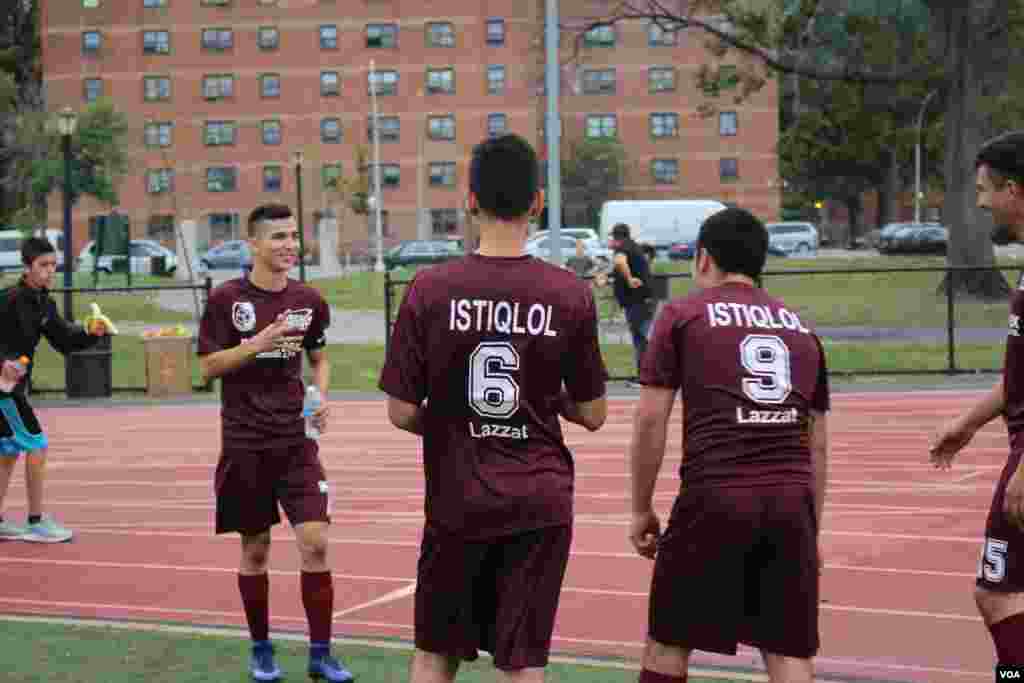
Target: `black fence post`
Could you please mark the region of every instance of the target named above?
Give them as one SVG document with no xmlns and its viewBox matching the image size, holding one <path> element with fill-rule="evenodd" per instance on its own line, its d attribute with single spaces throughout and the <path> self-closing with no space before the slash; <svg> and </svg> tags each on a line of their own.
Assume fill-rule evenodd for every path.
<svg viewBox="0 0 1024 683">
<path fill-rule="evenodd" d="M 387 354 L 389 343 L 390 331 L 392 322 L 391 318 L 392 314 L 392 303 L 391 284 L 390 271 L 385 269 L 384 278 L 384 291 L 385 313 L 385 330 L 384 343 L 385 357 Z"/>
<path fill-rule="evenodd" d="M 212 287 L 212 277 L 208 274 L 205 278 L 202 288 L 203 292 L 203 313 L 205 313 L 206 307 L 207 309 Z M 214 381 L 212 378 L 208 378 L 203 385 L 203 391 L 212 393 Z M 197 348 L 198 350 L 198 329 L 197 331 L 196 338 Z"/>
<path fill-rule="evenodd" d="M 954 291 L 955 285 L 954 278 L 955 276 L 953 271 L 947 267 L 946 278 L 947 325 L 948 359 L 948 370 L 949 374 L 953 374 L 957 372 L 955 353 L 955 316 Z"/>
</svg>

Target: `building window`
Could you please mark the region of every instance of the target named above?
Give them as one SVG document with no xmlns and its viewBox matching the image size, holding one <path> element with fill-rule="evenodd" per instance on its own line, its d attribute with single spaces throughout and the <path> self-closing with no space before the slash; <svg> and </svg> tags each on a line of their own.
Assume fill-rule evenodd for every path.
<svg viewBox="0 0 1024 683">
<path fill-rule="evenodd" d="M 263 144 L 268 145 L 280 145 L 282 141 L 282 128 L 280 120 L 265 120 L 261 122 L 261 128 Z"/>
<path fill-rule="evenodd" d="M 330 50 L 334 50 L 338 48 L 338 30 L 336 25 L 322 25 L 319 29 L 319 40 L 321 49 Z"/>
<path fill-rule="evenodd" d="M 428 47 L 454 47 L 455 43 L 454 26 L 448 22 L 433 22 L 427 24 L 426 31 L 426 43 Z"/>
<path fill-rule="evenodd" d="M 582 90 L 584 94 L 615 94 L 617 85 L 616 69 L 589 69 L 583 71 Z"/>
<path fill-rule="evenodd" d="M 236 140 L 236 123 L 232 121 L 206 121 L 204 129 L 204 144 L 207 146 L 227 146 L 234 145 Z"/>
<path fill-rule="evenodd" d="M 257 35 L 257 44 L 260 49 L 268 51 L 279 49 L 280 39 L 279 29 L 275 27 L 259 27 Z"/>
<path fill-rule="evenodd" d="M 456 179 L 456 166 L 455 162 L 431 162 L 429 165 L 429 185 L 437 187 L 454 187 Z"/>
<path fill-rule="evenodd" d="M 427 69 L 426 82 L 426 90 L 428 94 L 455 94 L 454 73 L 454 69 L 450 68 L 444 68 L 442 69 Z"/>
<path fill-rule="evenodd" d="M 396 24 L 369 24 L 366 28 L 366 48 L 395 48 L 397 45 L 397 35 L 398 29 Z"/>
<path fill-rule="evenodd" d="M 674 184 L 678 182 L 678 177 L 679 171 L 677 159 L 654 159 L 651 163 L 651 172 L 653 180 L 656 184 Z"/>
<path fill-rule="evenodd" d="M 382 189 L 391 188 L 396 188 L 400 186 L 400 166 L 397 164 L 380 164 L 380 181 Z M 364 169 L 367 174 L 371 189 L 375 182 L 374 172 L 375 168 L 374 164 L 369 164 Z"/>
<path fill-rule="evenodd" d="M 207 191 L 212 192 L 228 192 L 237 190 L 237 168 L 233 167 L 207 167 L 206 178 Z"/>
<path fill-rule="evenodd" d="M 262 98 L 278 98 L 281 94 L 281 82 L 279 74 L 261 74 L 259 78 L 260 94 Z"/>
<path fill-rule="evenodd" d="M 487 133 L 489 137 L 497 137 L 506 133 L 507 131 L 507 116 L 503 113 L 493 113 L 488 115 L 487 124 Z"/>
<path fill-rule="evenodd" d="M 233 45 L 233 33 L 232 29 L 226 28 L 208 28 L 201 31 L 201 47 L 206 50 L 223 51 L 232 49 Z"/>
<path fill-rule="evenodd" d="M 504 65 L 490 65 L 487 70 L 487 93 L 490 95 L 501 95 L 505 93 L 506 75 L 506 70 Z"/>
<path fill-rule="evenodd" d="M 231 5 L 232 0 L 201 0 L 201 6 L 215 6 L 226 7 Z"/>
<path fill-rule="evenodd" d="M 153 148 L 166 148 L 172 146 L 172 138 L 173 124 L 170 122 L 149 122 L 145 124 L 144 140 L 146 147 Z"/>
<path fill-rule="evenodd" d="M 591 139 L 614 138 L 617 136 L 617 122 L 616 115 L 588 115 L 586 118 L 586 137 Z"/>
<path fill-rule="evenodd" d="M 616 33 L 614 25 L 603 25 L 593 27 L 584 33 L 584 45 L 587 47 L 613 47 L 616 42 Z"/>
<path fill-rule="evenodd" d="M 84 79 L 83 87 L 84 89 L 84 100 L 87 102 L 93 102 L 103 96 L 103 83 L 102 79 L 94 78 Z"/>
<path fill-rule="evenodd" d="M 505 44 L 505 23 L 503 19 L 489 19 L 486 25 L 486 43 L 490 46 L 501 46 Z"/>
<path fill-rule="evenodd" d="M 169 168 L 146 170 L 146 189 L 148 194 L 160 194 L 172 192 L 173 188 L 174 170 Z"/>
<path fill-rule="evenodd" d="M 342 131 L 340 119 L 335 117 L 321 119 L 320 127 L 321 135 L 321 141 L 324 143 L 340 143 L 342 139 Z"/>
<path fill-rule="evenodd" d="M 655 113 L 650 115 L 649 125 L 650 127 L 650 135 L 655 138 L 678 137 L 678 113 Z"/>
<path fill-rule="evenodd" d="M 394 71 L 376 71 L 368 75 L 368 95 L 375 91 L 377 96 L 393 95 L 397 95 L 398 87 L 398 72 Z"/>
<path fill-rule="evenodd" d="M 204 76 L 202 86 L 204 99 L 209 100 L 216 100 L 232 98 L 234 77 L 233 75 L 211 75 Z"/>
<path fill-rule="evenodd" d="M 456 233 L 458 229 L 458 214 L 456 209 L 452 208 L 444 209 L 431 209 L 430 211 L 432 230 L 433 234 L 439 236 L 446 236 Z"/>
<path fill-rule="evenodd" d="M 100 5 L 100 0 L 82 0 L 82 7 L 85 9 L 97 9 Z"/>
<path fill-rule="evenodd" d="M 337 189 L 339 185 L 342 173 L 342 168 L 341 164 L 327 164 L 321 167 L 321 178 L 322 188 L 326 190 Z"/>
<path fill-rule="evenodd" d="M 378 117 L 379 125 L 379 138 L 380 142 L 399 142 L 400 138 L 400 118 L 397 116 L 383 116 Z M 374 120 L 371 115 L 367 121 L 367 136 L 368 142 L 373 143 L 373 134 Z"/>
<path fill-rule="evenodd" d="M 453 114 L 443 116 L 432 116 L 428 117 L 428 135 L 430 139 L 437 140 L 455 140 L 455 122 Z"/>
<path fill-rule="evenodd" d="M 320 73 L 320 92 L 321 96 L 335 96 L 340 95 L 340 81 L 338 72 L 334 71 L 325 71 Z"/>
<path fill-rule="evenodd" d="M 147 239 L 154 240 L 163 243 L 173 245 L 175 241 L 175 234 L 174 230 L 175 222 L 175 215 L 155 214 L 149 217 L 146 228 L 146 235 Z"/>
<path fill-rule="evenodd" d="M 240 236 L 240 218 L 238 213 L 212 213 L 207 215 L 207 221 L 209 228 L 211 242 L 218 242 L 236 239 Z"/>
<path fill-rule="evenodd" d="M 669 46 L 674 46 L 678 44 L 678 30 L 670 22 L 658 21 L 651 21 L 648 26 L 648 44 L 650 47 Z"/>
<path fill-rule="evenodd" d="M 144 97 L 145 101 L 166 101 L 171 99 L 171 81 L 169 77 L 162 76 L 158 77 L 152 76 L 150 77 L 144 77 Z"/>
<path fill-rule="evenodd" d="M 735 88 L 739 82 L 739 78 L 736 65 L 723 65 L 718 68 L 717 78 L 711 73 L 703 84 L 703 89 L 706 95 L 711 96 L 717 96 L 721 91 Z"/>
<path fill-rule="evenodd" d="M 738 132 L 738 119 L 737 112 L 733 111 L 724 111 L 719 113 L 719 132 L 721 136 L 735 136 Z"/>
<path fill-rule="evenodd" d="M 143 8 L 159 8 L 166 7 L 168 3 L 168 0 L 143 0 Z"/>
<path fill-rule="evenodd" d="M 739 179 L 738 164 L 738 158 L 722 158 L 720 161 L 720 178 L 722 182 L 731 182 Z"/>
<path fill-rule="evenodd" d="M 82 33 L 82 52 L 85 54 L 93 54 L 98 53 L 102 46 L 102 37 L 99 31 L 86 31 Z"/>
<path fill-rule="evenodd" d="M 170 54 L 170 41 L 169 32 L 165 30 L 159 31 L 143 31 L 143 53 L 150 55 Z"/>
<path fill-rule="evenodd" d="M 673 67 L 651 67 L 648 71 L 649 92 L 653 94 L 661 92 L 671 92 L 676 90 L 676 69 Z"/>
<path fill-rule="evenodd" d="M 263 192 L 279 192 L 282 188 L 282 180 L 283 176 L 281 166 L 277 165 L 263 166 Z"/>
</svg>

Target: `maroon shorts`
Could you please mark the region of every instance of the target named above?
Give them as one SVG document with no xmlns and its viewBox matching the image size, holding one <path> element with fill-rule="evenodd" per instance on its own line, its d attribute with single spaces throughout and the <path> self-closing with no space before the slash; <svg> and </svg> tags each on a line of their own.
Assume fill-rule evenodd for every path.
<svg viewBox="0 0 1024 683">
<path fill-rule="evenodd" d="M 817 532 L 813 491 L 809 485 L 686 489 L 676 500 L 669 523 L 658 546 L 649 605 L 649 636 L 661 644 L 734 655 L 739 641 L 773 654 L 798 658 L 812 658 L 819 648 L 818 617 L 819 575 Z"/>
<path fill-rule="evenodd" d="M 981 552 L 976 583 L 979 587 L 998 592 L 1024 592 L 1024 532 L 1009 522 L 1003 510 L 1006 488 L 1021 459 L 1021 451 L 1011 455 L 1004 469 L 994 492 L 985 530 L 985 537 Z"/>
<path fill-rule="evenodd" d="M 492 654 L 495 667 L 505 670 L 543 667 L 547 665 L 558 602 L 569 555 L 572 533 L 571 526 L 557 526 L 484 541 L 468 541 L 426 528 L 424 532 L 418 566 L 415 600 L 415 644 L 420 650 L 471 661 L 477 658 L 479 648 Z"/>
<path fill-rule="evenodd" d="M 319 459 L 317 442 L 307 439 L 303 443 L 288 447 L 264 451 L 225 449 L 220 456 L 215 475 L 216 511 L 216 534 L 238 532 L 244 535 L 253 535 L 264 532 L 281 521 L 278 506 L 283 508 L 292 526 L 314 521 L 329 521 L 329 495 L 325 472 Z"/>
</svg>

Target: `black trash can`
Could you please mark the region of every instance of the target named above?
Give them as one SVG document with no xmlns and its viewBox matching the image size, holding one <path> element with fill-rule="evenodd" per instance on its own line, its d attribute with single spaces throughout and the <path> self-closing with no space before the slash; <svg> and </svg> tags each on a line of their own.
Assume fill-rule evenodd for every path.
<svg viewBox="0 0 1024 683">
<path fill-rule="evenodd" d="M 86 350 L 69 354 L 65 357 L 66 377 L 66 394 L 68 398 L 107 398 L 112 396 L 112 349 L 111 336 L 107 335 L 99 338 L 94 346 Z"/>
<path fill-rule="evenodd" d="M 669 288 L 670 278 L 664 275 L 654 275 L 651 280 L 651 284 L 650 284 L 653 298 L 658 301 L 665 301 L 669 300 L 670 286 Z"/>
<path fill-rule="evenodd" d="M 163 255 L 151 256 L 151 274 L 154 276 L 164 276 L 168 275 L 166 260 L 166 256 Z"/>
</svg>

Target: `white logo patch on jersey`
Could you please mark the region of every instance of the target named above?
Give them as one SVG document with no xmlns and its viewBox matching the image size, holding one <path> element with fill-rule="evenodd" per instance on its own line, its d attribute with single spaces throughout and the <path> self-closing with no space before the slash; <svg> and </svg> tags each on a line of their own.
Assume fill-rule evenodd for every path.
<svg viewBox="0 0 1024 683">
<path fill-rule="evenodd" d="M 312 322 L 313 312 L 312 308 L 304 308 L 306 309 L 288 310 L 285 311 L 286 319 L 288 327 L 293 330 L 307 331 Z"/>
<path fill-rule="evenodd" d="M 256 322 L 256 318 L 254 305 L 250 302 L 235 301 L 233 305 L 232 310 L 232 321 L 236 328 L 240 332 L 250 332 L 255 328 Z"/>
</svg>

